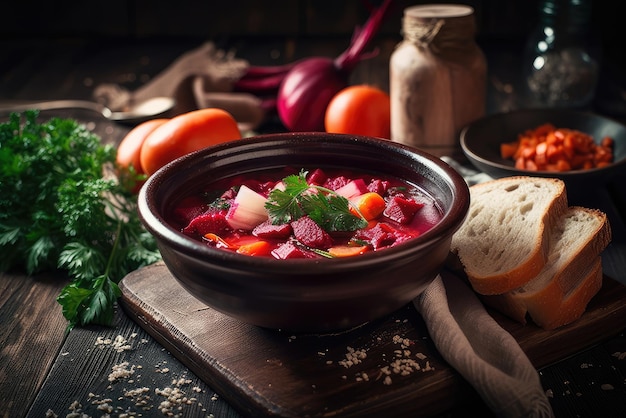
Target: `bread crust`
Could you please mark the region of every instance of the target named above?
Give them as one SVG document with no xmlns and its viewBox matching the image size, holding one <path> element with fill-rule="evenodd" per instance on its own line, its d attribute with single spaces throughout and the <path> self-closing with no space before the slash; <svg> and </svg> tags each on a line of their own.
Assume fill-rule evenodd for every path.
<svg viewBox="0 0 626 418">
<path fill-rule="evenodd" d="M 471 197 L 469 214 L 464 223 L 452 238 L 451 251 L 457 255 L 474 290 L 480 294 L 489 295 L 505 293 L 520 287 L 541 271 L 547 260 L 549 252 L 549 236 L 551 228 L 568 207 L 567 196 L 564 183 L 560 179 L 523 176 L 514 176 L 477 184 L 470 188 Z M 479 241 L 488 236 L 475 234 L 477 227 L 473 225 L 472 211 L 484 210 L 490 211 L 489 215 L 496 217 L 500 216 L 497 210 L 489 208 L 500 198 L 504 198 L 508 190 L 516 185 L 530 185 L 543 185 L 551 190 L 542 201 L 532 202 L 542 209 L 538 221 L 531 226 L 535 229 L 532 247 L 516 247 L 515 235 L 517 231 L 513 228 L 499 227 L 497 233 L 502 235 L 496 238 L 509 244 L 497 248 L 499 258 L 515 257 L 520 258 L 517 264 L 506 269 L 486 272 L 478 267 L 489 262 L 487 251 L 478 251 L 471 246 L 481 245 Z M 506 210 L 516 210 L 515 205 L 523 205 L 516 201 L 503 203 Z M 485 230 L 485 234 L 493 233 Z"/>
<path fill-rule="evenodd" d="M 591 269 L 579 285 L 568 294 L 566 298 L 561 301 L 558 309 L 550 308 L 538 309 L 534 308 L 530 313 L 531 317 L 536 324 L 546 330 L 552 330 L 571 323 L 580 318 L 585 311 L 592 298 L 598 293 L 602 286 L 603 279 L 601 257 L 598 256 L 595 262 L 592 263 Z"/>
<path fill-rule="evenodd" d="M 602 286 L 603 280 L 601 257 L 599 255 L 588 267 L 578 286 L 569 293 L 566 298 L 556 302 L 552 301 L 549 305 L 545 305 L 541 308 L 532 307 L 529 309 L 522 300 L 514 297 L 510 292 L 502 295 L 479 295 L 484 303 L 516 321 L 523 324 L 527 324 L 527 317 L 530 317 L 535 324 L 545 330 L 552 330 L 569 324 L 579 319 L 583 314 L 592 298 L 598 293 Z"/>
<path fill-rule="evenodd" d="M 610 225 L 605 213 L 598 210 L 579 207 L 570 207 L 556 226 L 551 244 L 552 251 L 549 264 L 535 277 L 523 286 L 513 291 L 498 295 L 482 296 L 483 302 L 519 322 L 526 323 L 526 317 L 530 316 L 534 323 L 545 329 L 550 330 L 573 322 L 583 314 L 589 301 L 599 290 L 602 284 L 602 277 L 601 253 L 609 244 L 612 238 Z M 568 235 L 563 229 L 569 226 L 571 228 Z M 568 219 L 575 219 L 568 225 Z M 572 236 L 576 237 L 575 241 L 570 240 Z"/>
</svg>

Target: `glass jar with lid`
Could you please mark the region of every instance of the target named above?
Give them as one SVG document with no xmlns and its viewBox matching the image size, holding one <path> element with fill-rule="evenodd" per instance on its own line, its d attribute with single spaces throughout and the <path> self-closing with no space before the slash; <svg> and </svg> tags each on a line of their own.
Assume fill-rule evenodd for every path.
<svg viewBox="0 0 626 418">
<path fill-rule="evenodd" d="M 475 41 L 476 25 L 473 7 L 457 4 L 434 4 L 407 7 L 404 11 L 402 23 L 403 40 L 398 44 L 390 59 L 391 140 L 420 148 L 436 156 L 450 156 L 461 155 L 458 137 L 461 129 L 467 124 L 483 116 L 485 112 L 486 82 L 487 64 L 484 54 Z"/>
<path fill-rule="evenodd" d="M 591 24 L 591 10 L 592 2 L 588 0 L 541 0 L 539 4 L 539 14 L 538 23 L 528 38 L 524 55 L 524 80 L 527 96 L 527 107 L 559 107 L 584 108 L 590 105 L 594 97 L 598 78 L 600 49 L 598 40 L 593 32 Z"/>
</svg>

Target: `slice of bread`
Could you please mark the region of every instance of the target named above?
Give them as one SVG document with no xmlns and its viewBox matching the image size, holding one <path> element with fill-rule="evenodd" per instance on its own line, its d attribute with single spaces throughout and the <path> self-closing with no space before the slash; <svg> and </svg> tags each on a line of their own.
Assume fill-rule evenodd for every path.
<svg viewBox="0 0 626 418">
<path fill-rule="evenodd" d="M 524 302 L 514 297 L 509 293 L 498 295 L 479 295 L 485 304 L 495 309 L 513 319 L 523 324 L 527 324 L 527 315 L 531 318 L 534 323 L 546 330 L 552 330 L 571 323 L 580 318 L 585 311 L 590 301 L 602 287 L 603 278 L 601 258 L 600 256 L 590 263 L 578 285 L 563 299 L 536 309 L 527 306 Z"/>
<path fill-rule="evenodd" d="M 608 246 L 611 240 L 611 230 L 606 214 L 597 210 L 580 207 L 569 207 L 552 228 L 550 239 L 550 251 L 547 263 L 537 276 L 519 288 L 501 295 L 482 296 L 484 302 L 520 322 L 525 323 L 527 314 L 532 318 L 533 322 L 545 329 L 553 329 L 567 324 L 577 319 L 582 315 L 591 299 L 599 290 L 602 284 L 601 252 Z"/>
<path fill-rule="evenodd" d="M 523 176 L 517 176 L 499 179 L 477 184 L 470 188 L 471 199 L 468 214 L 463 224 L 452 237 L 451 252 L 457 255 L 472 286 L 476 292 L 486 295 L 506 293 L 520 287 L 542 270 L 548 258 L 550 229 L 568 207 L 567 197 L 564 183 L 560 179 Z"/>
</svg>

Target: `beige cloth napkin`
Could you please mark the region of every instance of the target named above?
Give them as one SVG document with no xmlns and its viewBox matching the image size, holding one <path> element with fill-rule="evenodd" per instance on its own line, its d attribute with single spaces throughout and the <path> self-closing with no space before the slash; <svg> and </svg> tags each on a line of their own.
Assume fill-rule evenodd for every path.
<svg viewBox="0 0 626 418">
<path fill-rule="evenodd" d="M 447 362 L 459 372 L 474 388 L 497 417 L 508 418 L 553 417 L 553 412 L 548 399 L 541 385 L 538 373 L 515 339 L 494 320 L 485 309 L 482 303 L 467 283 L 449 271 L 444 271 L 413 303 L 425 320 L 430 334 L 438 350 Z M 469 185 L 491 180 L 491 176 L 461 165 L 451 157 L 443 156 L 442 159 L 460 173 Z"/>
<path fill-rule="evenodd" d="M 172 116 L 194 110 L 211 107 L 216 107 L 229 111 L 238 122 L 242 131 L 250 131 L 259 126 L 266 118 L 269 112 L 264 102 L 253 94 L 233 91 L 234 83 L 244 75 L 249 67 L 249 63 L 243 59 L 235 57 L 234 53 L 229 53 L 219 49 L 211 42 L 206 42 L 196 48 L 184 53 L 154 77 L 138 88 L 132 91 L 121 85 L 114 83 L 105 83 L 97 85 L 92 94 L 95 100 L 114 110 L 123 110 L 133 104 L 155 97 L 170 97 L 175 99 L 176 104 Z"/>
<path fill-rule="evenodd" d="M 442 156 L 441 159 L 456 170 L 460 174 L 461 174 L 466 181 L 469 186 L 491 180 L 493 180 L 493 178 L 487 174 L 463 165 L 462 165 L 451 157 L 447 156 Z"/>
<path fill-rule="evenodd" d="M 459 372 L 474 388 L 497 417 L 510 418 L 553 417 L 553 412 L 548 399 L 542 388 L 538 373 L 514 338 L 491 317 L 478 298 L 467 284 L 457 276 L 446 271 L 437 277 L 431 285 L 418 297 L 412 302 L 425 320 L 430 335 L 439 351 L 447 362 Z"/>
</svg>

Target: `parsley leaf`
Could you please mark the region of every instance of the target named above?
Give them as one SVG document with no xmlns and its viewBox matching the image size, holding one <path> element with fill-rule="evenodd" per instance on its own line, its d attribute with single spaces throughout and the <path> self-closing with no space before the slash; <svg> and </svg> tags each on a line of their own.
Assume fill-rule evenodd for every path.
<svg viewBox="0 0 626 418">
<path fill-rule="evenodd" d="M 350 210 L 349 201 L 332 190 L 316 185 L 309 185 L 306 180 L 307 171 L 302 170 L 299 174 L 285 177 L 282 181 L 285 186 L 284 190 L 276 189 L 272 190 L 265 205 L 273 224 L 284 224 L 298 219 L 303 216 L 308 216 L 325 230 L 329 232 L 348 231 L 354 231 L 368 226 L 366 220 L 353 214 Z"/>
<path fill-rule="evenodd" d="M 115 169 L 116 148 L 111 145 L 103 144 L 100 138 L 75 120 L 54 118 L 42 123 L 37 122 L 38 112 L 34 110 L 11 114 L 8 122 L 0 123 L 0 251 L 4 255 L 0 260 L 0 271 L 23 268 L 29 275 L 46 270 L 59 269 L 66 270 L 71 281 L 61 292 L 57 299 L 62 308 L 70 329 L 77 325 L 97 324 L 112 325 L 115 304 L 121 293 L 117 284 L 128 272 L 161 259 L 154 239 L 143 227 L 137 214 L 136 197 L 129 188 L 110 175 Z"/>
<path fill-rule="evenodd" d="M 298 219 L 305 214 L 300 205 L 303 195 L 310 187 L 306 181 L 306 172 L 301 172 L 300 175 L 292 175 L 285 177 L 282 181 L 285 186 L 285 190 L 276 189 L 272 190 L 269 195 L 265 206 L 268 211 L 268 215 L 274 224 L 284 224 Z"/>
</svg>

